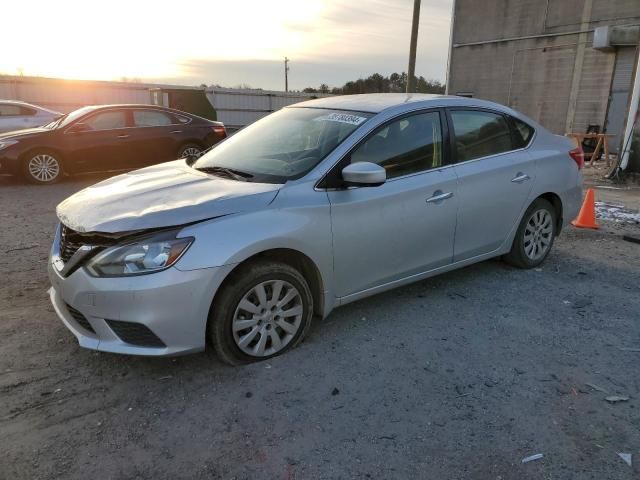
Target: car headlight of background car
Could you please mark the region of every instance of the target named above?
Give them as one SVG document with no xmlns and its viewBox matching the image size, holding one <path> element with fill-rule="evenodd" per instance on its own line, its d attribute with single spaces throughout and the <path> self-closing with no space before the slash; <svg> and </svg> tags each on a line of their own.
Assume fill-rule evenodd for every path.
<svg viewBox="0 0 640 480">
<path fill-rule="evenodd" d="M 87 264 L 87 268 L 92 275 L 99 277 L 107 277 L 137 275 L 151 273 L 166 269 L 175 264 L 182 255 L 194 241 L 194 237 L 175 238 L 175 231 L 172 236 L 165 233 L 145 238 L 133 243 L 110 247 L 93 257 Z"/>
<path fill-rule="evenodd" d="M 0 140 L 0 150 L 1 150 L 17 143 L 19 142 L 16 140 Z"/>
</svg>

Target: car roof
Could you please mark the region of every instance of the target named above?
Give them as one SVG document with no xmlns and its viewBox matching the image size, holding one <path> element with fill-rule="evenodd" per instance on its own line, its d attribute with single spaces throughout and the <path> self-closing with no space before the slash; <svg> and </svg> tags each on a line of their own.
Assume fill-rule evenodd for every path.
<svg viewBox="0 0 640 480">
<path fill-rule="evenodd" d="M 457 96 L 431 94 L 383 93 L 362 94 L 326 97 L 320 98 L 291 105 L 291 107 L 320 108 L 355 111 L 373 113 L 379 113 L 387 109 L 409 104 L 417 106 L 422 103 L 425 107 L 434 106 L 462 106 L 491 108 L 506 111 L 511 110 L 501 105 L 483 100 Z"/>
</svg>

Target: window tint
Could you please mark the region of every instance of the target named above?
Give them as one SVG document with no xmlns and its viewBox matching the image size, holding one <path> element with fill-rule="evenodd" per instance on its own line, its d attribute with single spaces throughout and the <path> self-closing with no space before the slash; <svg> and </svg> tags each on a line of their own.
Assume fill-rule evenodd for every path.
<svg viewBox="0 0 640 480">
<path fill-rule="evenodd" d="M 442 165 L 442 136 L 439 112 L 431 112 L 409 116 L 393 122 L 381 128 L 350 154 L 352 163 L 363 161 L 379 164 L 386 169 L 388 178 L 397 177 L 438 167 Z"/>
<path fill-rule="evenodd" d="M 0 116 L 17 116 L 22 114 L 21 111 L 21 107 L 17 105 L 7 104 L 0 104 Z"/>
<path fill-rule="evenodd" d="M 93 130 L 104 130 L 122 128 L 126 127 L 126 123 L 125 112 L 121 111 L 106 111 L 108 112 L 98 113 L 83 122 Z"/>
<path fill-rule="evenodd" d="M 534 132 L 533 128 L 527 124 L 517 119 L 512 117 L 512 120 L 515 127 L 515 134 L 517 147 L 520 148 L 524 147 L 529 144 Z"/>
<path fill-rule="evenodd" d="M 468 111 L 452 110 L 451 115 L 456 142 L 457 161 L 460 162 L 505 152 L 513 149 L 512 140 L 510 129 L 503 115 L 480 111 Z"/>
<path fill-rule="evenodd" d="M 173 122 L 171 117 L 167 114 L 163 112 L 152 110 L 136 110 L 133 112 L 134 124 L 139 127 L 152 126 L 162 126 L 171 125 Z"/>
</svg>

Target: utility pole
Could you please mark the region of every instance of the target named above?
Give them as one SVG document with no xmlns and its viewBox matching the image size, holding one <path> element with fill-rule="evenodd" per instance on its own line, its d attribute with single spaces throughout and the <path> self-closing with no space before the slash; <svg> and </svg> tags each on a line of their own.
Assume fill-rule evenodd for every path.
<svg viewBox="0 0 640 480">
<path fill-rule="evenodd" d="M 409 56 L 408 75 L 406 89 L 406 93 L 413 93 L 415 90 L 415 66 L 417 43 L 419 21 L 421 0 L 414 0 L 413 18 L 412 25 L 411 35 Z"/>
<path fill-rule="evenodd" d="M 289 69 L 288 65 L 289 59 L 286 57 L 285 56 L 284 63 L 285 83 L 285 92 L 288 92 L 288 73 Z"/>
</svg>

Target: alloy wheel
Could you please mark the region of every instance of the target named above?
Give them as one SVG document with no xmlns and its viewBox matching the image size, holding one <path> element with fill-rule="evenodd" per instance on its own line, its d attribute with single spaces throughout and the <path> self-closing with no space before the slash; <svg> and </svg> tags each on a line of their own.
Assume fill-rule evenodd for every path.
<svg viewBox="0 0 640 480">
<path fill-rule="evenodd" d="M 251 288 L 241 299 L 235 311 L 232 322 L 232 330 L 235 343 L 242 352 L 253 357 L 267 357 L 275 354 L 284 348 L 297 334 L 301 325 L 304 309 L 302 298 L 298 289 L 288 282 L 283 280 L 268 280 L 260 283 Z"/>
<path fill-rule="evenodd" d="M 187 147 L 182 150 L 181 154 L 181 158 L 196 159 L 200 157 L 202 153 L 202 150 L 196 147 Z"/>
<path fill-rule="evenodd" d="M 553 230 L 553 217 L 549 211 L 545 209 L 535 210 L 528 220 L 524 232 L 524 249 L 525 253 L 530 260 L 536 261 L 543 257 L 548 251 L 552 242 Z"/>
<path fill-rule="evenodd" d="M 56 179 L 60 173 L 60 165 L 56 158 L 48 154 L 42 153 L 36 155 L 29 160 L 28 165 L 28 170 L 30 175 L 39 182 L 47 183 Z"/>
</svg>

